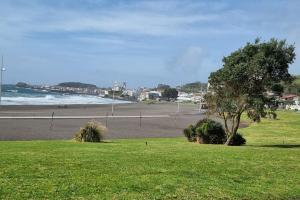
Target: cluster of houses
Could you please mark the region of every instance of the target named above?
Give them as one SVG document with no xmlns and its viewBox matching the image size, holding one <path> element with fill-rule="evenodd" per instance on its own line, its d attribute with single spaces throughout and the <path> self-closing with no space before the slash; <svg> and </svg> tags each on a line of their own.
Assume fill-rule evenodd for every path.
<svg viewBox="0 0 300 200">
<path fill-rule="evenodd" d="M 35 86 L 39 89 L 56 92 L 71 93 L 81 94 L 94 95 L 98 96 L 111 98 L 114 91 L 114 98 L 127 100 L 138 101 L 143 101 L 152 100 L 159 101 L 163 100 L 162 94 L 165 89 L 155 88 L 154 89 L 146 88 L 130 89 L 126 88 L 126 84 L 116 84 L 111 88 L 84 88 L 66 87 L 55 85 L 57 86 Z M 176 100 L 180 102 L 191 102 L 195 103 L 204 102 L 204 96 L 207 92 L 205 91 L 190 93 L 184 92 L 177 88 L 178 92 L 178 96 Z"/>
<path fill-rule="evenodd" d="M 284 95 L 281 97 L 280 98 L 281 102 L 280 106 L 283 108 L 287 109 L 288 110 L 295 110 L 300 111 L 300 101 L 299 103 L 300 98 L 297 95 L 293 94 L 287 94 L 289 95 Z"/>
<path fill-rule="evenodd" d="M 178 91 L 178 96 L 176 100 L 179 102 L 191 102 L 195 103 L 204 102 L 204 96 L 206 93 L 206 91 L 195 93 L 189 93 L 181 91 L 179 90 L 181 89 L 177 89 Z M 163 99 L 162 94 L 164 90 L 162 89 L 150 89 L 144 88 L 140 90 L 137 101 L 138 100 L 139 101 L 154 100 L 159 101 Z"/>
<path fill-rule="evenodd" d="M 74 87 L 55 85 L 56 86 L 40 85 L 30 85 L 23 83 L 23 87 L 29 87 L 33 89 L 40 90 L 56 92 L 67 93 L 93 95 L 110 98 L 114 95 L 114 98 L 119 99 L 135 101 L 145 101 L 150 100 L 159 101 L 164 100 L 162 93 L 164 92 L 164 88 L 156 88 L 152 89 L 146 88 L 130 89 L 126 88 L 126 83 L 121 84 L 115 83 L 113 87 L 109 88 L 86 87 Z M 275 98 L 279 103 L 279 107 L 285 109 L 296 110 L 300 110 L 300 99 L 298 95 L 292 94 L 286 94 L 282 96 L 279 96 L 272 92 L 267 92 L 267 96 Z M 203 90 L 196 92 L 190 92 L 190 93 L 182 91 L 181 88 L 177 88 L 178 94 L 176 101 L 181 102 L 205 103 L 204 96 L 208 90 Z"/>
<path fill-rule="evenodd" d="M 298 95 L 294 94 L 288 94 L 286 93 L 281 96 L 280 96 L 273 92 L 269 91 L 266 94 L 267 96 L 275 98 L 278 103 L 279 108 L 290 110 L 299 110 L 300 112 L 300 105 L 299 101 L 300 99 Z"/>
</svg>

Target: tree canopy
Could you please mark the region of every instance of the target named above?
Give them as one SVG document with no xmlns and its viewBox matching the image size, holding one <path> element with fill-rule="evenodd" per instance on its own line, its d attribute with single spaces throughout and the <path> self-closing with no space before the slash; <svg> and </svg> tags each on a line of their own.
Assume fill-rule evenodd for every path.
<svg viewBox="0 0 300 200">
<path fill-rule="evenodd" d="M 158 84 L 157 89 L 162 90 L 164 90 L 170 88 L 170 86 L 166 84 Z"/>
<path fill-rule="evenodd" d="M 257 38 L 254 43 L 248 43 L 243 47 L 232 53 L 228 56 L 223 58 L 223 64 L 222 68 L 210 74 L 209 81 L 210 86 L 209 88 L 210 92 L 206 96 L 210 111 L 217 113 L 224 121 L 225 130 L 227 135 L 227 140 L 226 144 L 229 144 L 231 140 L 237 133 L 240 122 L 241 113 L 246 112 L 251 119 L 259 121 L 259 120 L 263 113 L 268 100 L 265 95 L 266 91 L 271 90 L 274 84 L 280 84 L 280 82 L 291 82 L 293 78 L 288 71 L 289 66 L 295 59 L 294 45 L 288 45 L 285 40 L 280 40 L 272 39 L 266 42 L 262 42 Z"/>
<path fill-rule="evenodd" d="M 174 88 L 169 88 L 165 89 L 162 93 L 162 97 L 164 98 L 167 98 L 168 100 L 172 99 L 176 99 L 178 96 L 178 91 Z"/>
<path fill-rule="evenodd" d="M 62 82 L 64 83 L 59 83 L 58 86 L 65 87 L 80 88 L 97 88 L 97 86 L 96 85 L 83 83 L 77 82 Z"/>
<path fill-rule="evenodd" d="M 179 87 L 181 91 L 189 93 L 197 93 L 201 91 L 201 89 L 206 90 L 207 86 L 207 83 L 195 82 L 191 83 L 188 83 Z"/>
</svg>

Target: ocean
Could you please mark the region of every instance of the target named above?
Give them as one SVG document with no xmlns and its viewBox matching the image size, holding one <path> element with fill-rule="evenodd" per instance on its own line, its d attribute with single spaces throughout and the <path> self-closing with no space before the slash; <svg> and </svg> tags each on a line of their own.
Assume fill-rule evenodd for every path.
<svg viewBox="0 0 300 200">
<path fill-rule="evenodd" d="M 109 98 L 103 98 L 96 96 L 76 94 L 67 94 L 51 92 L 24 88 L 19 88 L 14 85 L 2 85 L 2 105 L 64 105 L 87 104 L 110 104 L 114 102 L 116 104 L 127 103 L 131 102 L 126 101 L 107 99 Z"/>
</svg>

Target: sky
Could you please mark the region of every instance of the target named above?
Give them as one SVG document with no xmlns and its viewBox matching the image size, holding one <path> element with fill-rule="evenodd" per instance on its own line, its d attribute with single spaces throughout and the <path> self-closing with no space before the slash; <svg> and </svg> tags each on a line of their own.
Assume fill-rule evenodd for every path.
<svg viewBox="0 0 300 200">
<path fill-rule="evenodd" d="M 300 0 L 253 0 L 249 1 L 229 0 L 224 1 L 210 0 L 204 1 L 196 0 L 69 0 L 0 0 L 0 55 L 4 56 L 5 70 L 3 83 L 14 83 L 22 81 L 34 84 L 54 84 L 67 81 L 76 81 L 95 84 L 99 86 L 111 86 L 114 81 L 127 82 L 128 87 L 155 86 L 159 83 L 168 84 L 174 86 L 193 81 L 207 82 L 210 73 L 222 67 L 222 58 L 258 37 L 265 42 L 271 38 L 286 39 L 289 44 L 294 44 L 296 48 L 296 55 L 300 55 Z M 300 58 L 296 59 L 289 69 L 292 74 L 300 74 Z"/>
</svg>

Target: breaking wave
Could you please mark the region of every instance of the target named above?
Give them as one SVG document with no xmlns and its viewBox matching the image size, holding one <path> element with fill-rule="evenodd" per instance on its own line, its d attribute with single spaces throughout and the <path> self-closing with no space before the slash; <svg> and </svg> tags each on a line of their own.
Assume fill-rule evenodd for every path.
<svg viewBox="0 0 300 200">
<path fill-rule="evenodd" d="M 95 96 L 81 95 L 46 95 L 44 96 L 35 96 L 29 97 L 31 96 L 24 97 L 18 96 L 20 97 L 2 97 L 2 104 L 5 105 L 66 105 L 85 104 L 110 104 L 113 102 L 117 104 L 126 103 L 131 103 L 127 101 L 114 100 Z"/>
</svg>

